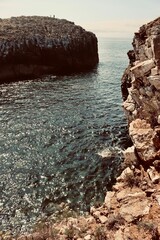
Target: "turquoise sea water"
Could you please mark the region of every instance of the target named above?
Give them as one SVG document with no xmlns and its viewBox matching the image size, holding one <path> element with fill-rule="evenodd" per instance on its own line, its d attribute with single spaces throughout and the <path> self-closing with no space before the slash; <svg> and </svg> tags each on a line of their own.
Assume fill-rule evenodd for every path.
<svg viewBox="0 0 160 240">
<path fill-rule="evenodd" d="M 66 76 L 49 76 L 39 79 L 0 85 L 0 161 L 1 165 L 0 172 L 0 230 L 11 229 L 24 230 L 30 227 L 37 217 L 54 213 L 56 206 L 62 202 L 68 203 L 70 207 L 77 211 L 87 211 L 91 205 L 98 201 L 103 201 L 105 193 L 111 187 L 117 174 L 121 161 L 121 150 L 125 148 L 128 143 L 127 132 L 127 123 L 121 106 L 122 102 L 121 91 L 120 87 L 122 74 L 128 64 L 127 51 L 131 48 L 130 43 L 131 39 L 115 39 L 99 38 L 99 55 L 100 61 L 98 67 L 89 73 Z M 109 153 L 108 157 L 104 158 L 100 155 L 104 150 Z"/>
</svg>

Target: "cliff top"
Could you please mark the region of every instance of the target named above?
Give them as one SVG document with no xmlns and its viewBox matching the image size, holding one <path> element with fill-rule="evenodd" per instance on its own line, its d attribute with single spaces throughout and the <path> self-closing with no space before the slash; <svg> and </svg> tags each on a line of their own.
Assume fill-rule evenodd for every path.
<svg viewBox="0 0 160 240">
<path fill-rule="evenodd" d="M 72 38 L 82 35 L 86 32 L 82 27 L 78 26 L 77 26 L 72 22 L 68 21 L 64 19 L 59 19 L 52 17 L 30 16 L 22 16 L 18 17 L 13 17 L 6 19 L 0 19 L 0 40 L 6 39 L 10 40 L 22 38 L 29 38 L 33 36 L 44 36 L 48 38 L 63 38 L 67 36 L 68 38 L 72 36 Z"/>
<path fill-rule="evenodd" d="M 143 44 L 147 37 L 151 35 L 159 35 L 160 33 L 160 17 L 158 17 L 158 18 L 148 23 L 141 26 L 138 32 L 135 33 L 135 37 L 139 37 L 141 40 L 140 44 Z"/>
</svg>

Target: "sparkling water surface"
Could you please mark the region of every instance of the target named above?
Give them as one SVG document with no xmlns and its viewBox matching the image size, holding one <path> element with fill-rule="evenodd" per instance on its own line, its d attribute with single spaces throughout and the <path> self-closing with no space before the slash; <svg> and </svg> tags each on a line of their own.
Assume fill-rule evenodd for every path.
<svg viewBox="0 0 160 240">
<path fill-rule="evenodd" d="M 120 86 L 121 77 L 128 63 L 126 52 L 131 48 L 130 43 L 131 39 L 115 39 L 99 38 L 99 54 L 100 62 L 97 68 L 88 73 L 68 76 L 46 76 L 40 79 L 26 81 L 0 85 L 0 191 L 0 230 L 17 229 L 20 231 L 26 230 L 39 217 L 54 213 L 56 206 L 62 202 L 68 203 L 71 208 L 77 211 L 87 211 L 91 205 L 99 201 L 103 201 L 105 193 L 111 186 L 117 174 L 121 161 L 121 152 L 127 145 L 127 124 L 122 107 L 122 100 Z M 108 154 L 104 159 L 101 155 L 105 150 Z"/>
</svg>

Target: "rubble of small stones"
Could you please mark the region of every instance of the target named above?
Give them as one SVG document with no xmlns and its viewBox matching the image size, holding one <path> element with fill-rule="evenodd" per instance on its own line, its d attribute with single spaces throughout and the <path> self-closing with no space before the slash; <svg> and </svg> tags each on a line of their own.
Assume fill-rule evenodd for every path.
<svg viewBox="0 0 160 240">
<path fill-rule="evenodd" d="M 91 207 L 90 212 L 87 216 L 81 216 L 65 218 L 60 221 L 52 222 L 49 219 L 32 233 L 18 236 L 18 240 L 26 240 L 57 239 L 64 240 L 66 239 L 89 240 L 159 240 L 160 238 L 160 91 L 159 85 L 160 77 L 160 17 L 154 21 L 141 27 L 139 32 L 135 34 L 133 44 L 134 50 L 128 52 L 130 63 L 124 74 L 122 81 L 122 92 L 124 101 L 123 105 L 128 119 L 129 132 L 133 145 L 124 151 L 124 161 L 123 165 L 124 169 L 119 177 L 117 177 L 115 185 L 113 185 L 112 190 L 107 192 L 104 202 L 100 207 Z M 15 238 L 5 233 L 1 233 L 1 239 L 8 239 Z"/>
<path fill-rule="evenodd" d="M 76 25 L 72 22 L 62 19 L 61 20 L 54 17 L 42 17 L 36 16 L 28 17 L 23 16 L 19 17 L 12 17 L 8 19 L 0 19 L 0 61 L 1 65 L 0 78 L 0 83 L 4 81 L 17 80 L 32 77 L 37 77 L 43 74 L 64 74 L 93 69 L 98 64 L 98 55 L 97 38 L 93 33 L 85 31 L 82 27 Z"/>
</svg>

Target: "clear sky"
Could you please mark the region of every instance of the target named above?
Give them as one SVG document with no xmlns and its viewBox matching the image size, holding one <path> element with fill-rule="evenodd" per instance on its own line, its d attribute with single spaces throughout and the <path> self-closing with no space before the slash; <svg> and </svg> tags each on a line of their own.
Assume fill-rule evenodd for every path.
<svg viewBox="0 0 160 240">
<path fill-rule="evenodd" d="M 74 23 L 80 25 L 87 30 L 91 30 L 100 36 L 117 37 L 132 37 L 134 32 L 138 30 L 141 25 L 146 23 L 160 16 L 160 0 L 0 0 L 0 18 L 7 18 L 13 16 L 30 15 L 34 15 L 47 16 L 54 15 L 58 18 L 63 18 L 76 22 Z"/>
</svg>

